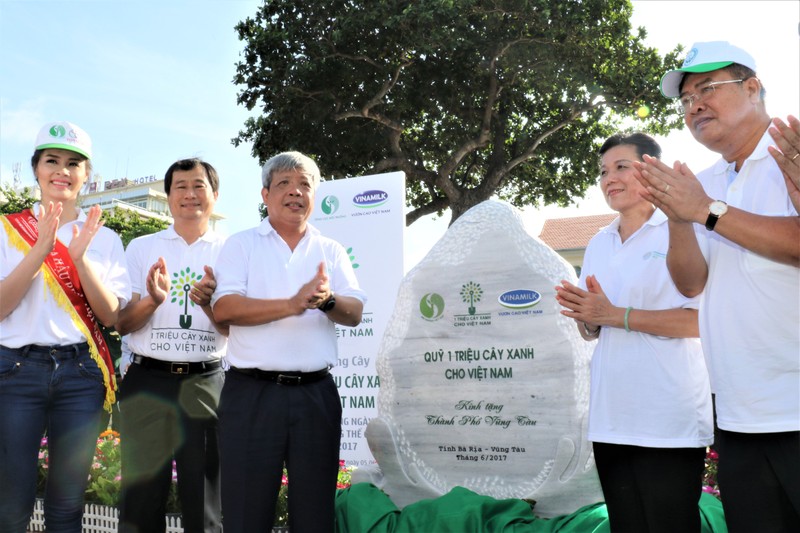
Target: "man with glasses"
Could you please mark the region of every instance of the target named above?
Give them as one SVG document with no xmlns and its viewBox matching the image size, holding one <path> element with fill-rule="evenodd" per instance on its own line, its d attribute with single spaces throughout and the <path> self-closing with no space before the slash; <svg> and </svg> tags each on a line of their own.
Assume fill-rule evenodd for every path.
<svg viewBox="0 0 800 533">
<path fill-rule="evenodd" d="M 661 80 L 661 91 L 666 97 L 679 98 L 686 124 L 697 141 L 723 157 L 718 162 L 695 177 L 685 163 L 677 162 L 671 167 L 649 157 L 636 167 L 650 199 L 669 216 L 670 242 L 667 264 L 676 287 L 687 297 L 703 292 L 700 309 L 700 334 L 716 399 L 720 490 L 730 532 L 800 531 L 800 268 L 800 218 L 789 197 L 781 170 L 768 150 L 772 142 L 768 131 L 771 121 L 764 104 L 765 90 L 756 75 L 756 63 L 748 53 L 724 41 L 695 43 L 680 69 L 667 72 Z"/>
</svg>

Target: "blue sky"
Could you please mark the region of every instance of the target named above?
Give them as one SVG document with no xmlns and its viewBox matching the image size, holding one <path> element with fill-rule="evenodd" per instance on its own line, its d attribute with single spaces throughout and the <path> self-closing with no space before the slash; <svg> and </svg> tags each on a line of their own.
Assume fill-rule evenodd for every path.
<svg viewBox="0 0 800 533">
<path fill-rule="evenodd" d="M 221 174 L 221 192 L 217 210 L 228 218 L 223 230 L 235 232 L 257 223 L 260 198 L 259 164 L 251 157 L 249 144 L 234 148 L 231 142 L 249 113 L 236 103 L 237 88 L 231 83 L 242 46 L 233 29 L 235 23 L 255 13 L 259 0 L 0 0 L 0 180 L 10 185 L 13 163 L 22 163 L 22 184 L 33 184 L 29 162 L 37 129 L 50 120 L 70 120 L 88 131 L 94 142 L 93 169 L 105 179 L 160 176 L 175 159 L 200 155 L 216 167 Z M 800 4 L 797 0 L 761 1 L 647 1 L 634 2 L 634 25 L 648 28 L 648 44 L 666 52 L 679 43 L 687 47 L 700 40 L 728 40 L 748 50 L 757 60 L 759 74 L 767 89 L 767 109 L 774 115 L 798 114 L 800 94 Z M 415 264 L 445 231 L 447 221 L 428 217 L 406 229 L 406 266 Z M 662 140 L 666 160 L 681 159 L 698 171 L 717 158 L 695 143 L 687 131 L 679 131 Z M 543 218 L 608 211 L 596 192 L 570 210 L 550 208 L 525 212 L 533 225 L 542 224 Z"/>
</svg>

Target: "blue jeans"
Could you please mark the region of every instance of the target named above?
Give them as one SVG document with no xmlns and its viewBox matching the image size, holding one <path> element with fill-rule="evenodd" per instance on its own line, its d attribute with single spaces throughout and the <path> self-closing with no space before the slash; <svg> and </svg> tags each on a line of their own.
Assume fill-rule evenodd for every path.
<svg viewBox="0 0 800 533">
<path fill-rule="evenodd" d="M 80 533 L 85 491 L 99 431 L 104 395 L 102 371 L 90 357 L 87 343 L 66 346 L 28 346 L 16 349 L 0 346 L 0 533 L 25 533 L 30 519 L 36 494 L 39 445 L 46 428 L 48 441 L 48 476 L 44 507 L 46 528 L 49 533 Z"/>
</svg>

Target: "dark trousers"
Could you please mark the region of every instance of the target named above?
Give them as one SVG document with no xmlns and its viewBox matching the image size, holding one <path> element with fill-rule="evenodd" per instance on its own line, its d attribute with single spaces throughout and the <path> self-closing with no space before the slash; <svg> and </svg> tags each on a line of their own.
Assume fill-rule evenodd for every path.
<svg viewBox="0 0 800 533">
<path fill-rule="evenodd" d="M 333 378 L 329 375 L 320 381 L 304 385 L 281 385 L 242 374 L 232 370 L 227 373 L 220 406 L 220 438 L 222 469 L 222 498 L 225 533 L 250 533 L 270 531 L 274 523 L 275 508 L 285 462 L 288 475 L 289 526 L 292 533 L 333 533 L 335 525 L 334 507 L 341 433 L 341 401 Z"/>
<path fill-rule="evenodd" d="M 756 531 L 763 533 L 795 532 L 800 531 L 800 432 L 748 434 L 720 430 L 716 447 L 719 454 L 718 479 L 728 530 L 732 533 L 748 533 Z"/>
<path fill-rule="evenodd" d="M 594 455 L 608 512 L 611 531 L 615 533 L 676 533 L 699 533 L 701 529 L 700 513 L 698 504 L 702 490 L 702 477 L 706 448 L 654 448 L 593 442 Z"/>
<path fill-rule="evenodd" d="M 183 526 L 186 533 L 207 532 L 222 532 L 217 410 L 225 374 L 219 368 L 206 373 L 181 376 L 132 364 L 120 385 L 120 433 L 122 464 L 122 488 L 120 508 L 120 533 L 163 533 L 166 527 L 165 515 L 167 499 L 172 481 L 172 460 L 176 463 Z"/>
</svg>

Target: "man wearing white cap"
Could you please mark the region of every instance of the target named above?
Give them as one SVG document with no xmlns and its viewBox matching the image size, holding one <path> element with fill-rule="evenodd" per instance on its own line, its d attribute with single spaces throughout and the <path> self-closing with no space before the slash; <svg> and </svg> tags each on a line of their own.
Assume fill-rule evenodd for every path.
<svg viewBox="0 0 800 533">
<path fill-rule="evenodd" d="M 681 68 L 665 74 L 660 85 L 663 95 L 679 99 L 687 127 L 699 142 L 723 158 L 695 177 L 685 163 L 677 162 L 670 168 L 652 157 L 637 165 L 640 180 L 648 189 L 647 197 L 669 216 L 670 243 L 667 261 L 673 281 L 681 292 L 690 297 L 704 290 L 700 308 L 700 334 L 716 399 L 720 490 L 730 532 L 800 531 L 800 268 L 800 218 L 788 195 L 781 169 L 769 152 L 771 120 L 765 109 L 765 90 L 756 75 L 756 63 L 748 53 L 726 42 L 695 43 Z"/>
</svg>

